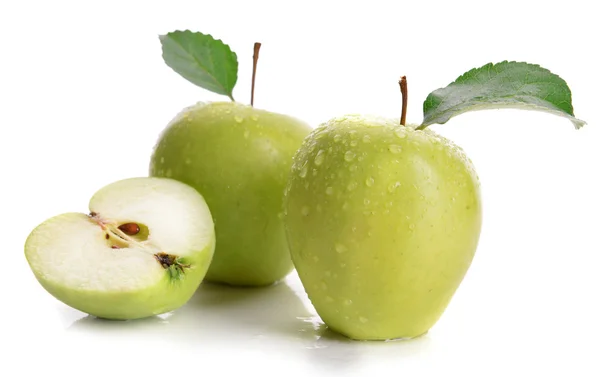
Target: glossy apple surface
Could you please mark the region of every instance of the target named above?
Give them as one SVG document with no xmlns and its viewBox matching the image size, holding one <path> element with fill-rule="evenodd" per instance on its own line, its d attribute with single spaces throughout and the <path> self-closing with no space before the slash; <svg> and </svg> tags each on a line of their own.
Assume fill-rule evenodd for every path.
<svg viewBox="0 0 600 377">
<path fill-rule="evenodd" d="M 282 217 L 283 193 L 290 169 L 293 155 L 311 129 L 303 122 L 291 117 L 262 110 L 234 102 L 217 102 L 213 103 L 201 103 L 184 110 L 166 128 L 156 145 L 151 160 L 150 175 L 155 176 L 173 178 L 190 185 L 198 190 L 207 201 L 215 222 L 217 240 L 215 254 L 207 275 L 207 280 L 235 285 L 267 285 L 283 278 L 293 269 L 285 236 Z"/>
<path fill-rule="evenodd" d="M 481 227 L 481 203 L 478 177 L 470 161 L 460 148 L 429 130 L 421 131 L 398 125 L 398 121 L 357 116 L 347 116 L 334 119 L 320 126 L 308 136 L 295 157 L 285 199 L 285 222 L 292 258 L 304 286 L 319 315 L 330 328 L 354 339 L 384 339 L 411 338 L 427 332 L 441 316 L 469 268 L 477 246 Z"/>
</svg>

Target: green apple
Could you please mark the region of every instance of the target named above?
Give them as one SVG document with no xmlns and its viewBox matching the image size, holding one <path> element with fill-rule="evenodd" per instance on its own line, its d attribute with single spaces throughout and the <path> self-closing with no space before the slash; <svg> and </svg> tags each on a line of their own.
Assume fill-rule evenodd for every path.
<svg viewBox="0 0 600 377">
<path fill-rule="evenodd" d="M 447 140 L 428 130 L 421 131 L 399 125 L 398 121 L 371 117 L 347 116 L 334 119 L 320 126 L 308 136 L 295 156 L 285 199 L 285 223 L 292 258 L 301 280 L 317 312 L 329 327 L 351 338 L 377 340 L 415 337 L 425 333 L 434 325 L 444 311 L 468 269 L 477 247 L 482 220 L 479 181 L 473 166 L 462 150 Z"/>
<path fill-rule="evenodd" d="M 174 178 L 195 188 L 204 196 L 211 210 L 215 223 L 217 244 L 214 257 L 206 276 L 207 280 L 234 285 L 268 285 L 285 277 L 293 268 L 286 240 L 282 217 L 283 194 L 294 154 L 311 129 L 307 124 L 291 117 L 266 111 L 235 102 L 215 102 L 211 103 L 199 103 L 181 112 L 166 128 L 156 144 L 151 159 L 150 176 Z"/>
<path fill-rule="evenodd" d="M 215 242 L 214 224 L 209 209 L 201 195 L 194 189 L 180 182 L 170 179 L 145 177 L 121 180 L 105 186 L 95 193 L 89 203 L 90 214 L 67 213 L 48 219 L 33 230 L 25 242 L 25 256 L 35 276 L 44 288 L 57 299 L 74 308 L 101 318 L 126 320 L 151 316 L 174 310 L 188 301 L 204 278 L 213 254 Z"/>
</svg>

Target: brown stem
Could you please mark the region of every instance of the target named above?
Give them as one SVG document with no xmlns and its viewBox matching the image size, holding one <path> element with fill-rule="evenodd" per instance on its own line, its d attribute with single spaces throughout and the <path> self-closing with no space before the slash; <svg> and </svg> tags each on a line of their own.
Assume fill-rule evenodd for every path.
<svg viewBox="0 0 600 377">
<path fill-rule="evenodd" d="M 399 82 L 402 98 L 402 111 L 401 115 L 400 124 L 404 126 L 406 125 L 406 121 L 407 105 L 408 98 L 407 83 L 406 76 L 402 76 Z"/>
<path fill-rule="evenodd" d="M 252 76 L 251 91 L 251 106 L 255 105 L 254 104 L 254 99 L 255 79 L 256 75 L 257 63 L 259 56 L 259 51 L 262 43 L 256 42 L 254 44 L 253 66 Z"/>
</svg>

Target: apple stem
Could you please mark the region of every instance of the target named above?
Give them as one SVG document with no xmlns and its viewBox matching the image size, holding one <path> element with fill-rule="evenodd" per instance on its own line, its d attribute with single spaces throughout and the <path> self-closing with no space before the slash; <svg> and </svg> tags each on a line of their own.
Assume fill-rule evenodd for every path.
<svg viewBox="0 0 600 377">
<path fill-rule="evenodd" d="M 407 106 L 408 96 L 407 83 L 406 76 L 402 76 L 399 82 L 402 98 L 402 110 L 400 122 L 400 125 L 405 126 L 406 124 L 406 120 Z"/>
<path fill-rule="evenodd" d="M 259 56 L 259 51 L 262 43 L 256 42 L 254 44 L 253 66 L 252 76 L 251 91 L 251 106 L 255 105 L 254 104 L 254 100 L 255 80 L 257 67 L 257 63 Z"/>
</svg>

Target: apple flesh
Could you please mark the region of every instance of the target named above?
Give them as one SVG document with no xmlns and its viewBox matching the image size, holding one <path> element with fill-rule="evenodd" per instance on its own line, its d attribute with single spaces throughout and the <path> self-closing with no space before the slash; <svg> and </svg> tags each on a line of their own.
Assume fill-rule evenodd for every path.
<svg viewBox="0 0 600 377">
<path fill-rule="evenodd" d="M 419 131 L 399 125 L 398 121 L 371 117 L 347 116 L 331 120 L 312 132 L 295 155 L 285 199 L 285 221 L 292 259 L 309 297 L 321 318 L 332 329 L 354 339 L 379 340 L 416 337 L 427 332 L 441 316 L 469 268 L 477 246 L 481 227 L 481 204 L 478 177 L 470 161 L 460 148 L 429 130 Z"/>
<path fill-rule="evenodd" d="M 193 188 L 174 180 L 158 178 L 132 178 L 115 182 L 100 189 L 89 202 L 90 214 L 76 213 L 61 214 L 42 223 L 31 232 L 25 244 L 25 256 L 35 276 L 44 288 L 59 300 L 74 308 L 101 318 L 126 320 L 151 316 L 177 309 L 189 300 L 205 276 L 213 254 L 215 242 L 214 226 L 210 212 L 202 196 Z"/>
<path fill-rule="evenodd" d="M 210 208 L 215 222 L 217 243 L 214 257 L 206 277 L 207 280 L 234 285 L 268 285 L 285 277 L 293 268 L 285 236 L 282 218 L 283 193 L 291 166 L 293 155 L 311 129 L 308 125 L 296 119 L 233 102 L 217 102 L 213 103 L 200 103 L 184 110 L 168 125 L 158 140 L 151 158 L 150 175 L 176 179 L 193 187 L 203 194 Z"/>
</svg>

